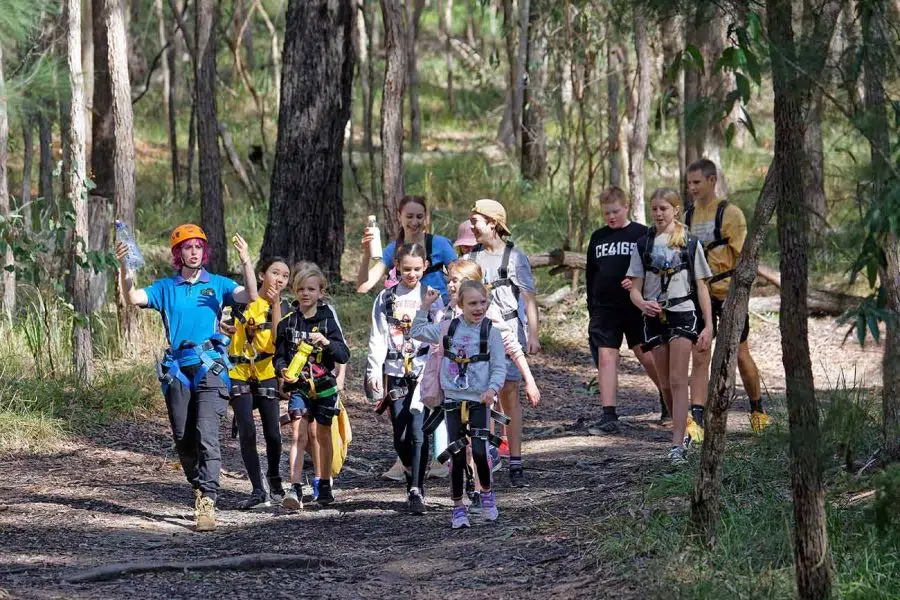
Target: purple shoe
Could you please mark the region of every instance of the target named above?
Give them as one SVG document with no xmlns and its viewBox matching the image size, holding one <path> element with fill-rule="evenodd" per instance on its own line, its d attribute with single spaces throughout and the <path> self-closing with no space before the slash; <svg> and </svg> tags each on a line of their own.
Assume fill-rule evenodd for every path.
<svg viewBox="0 0 900 600">
<path fill-rule="evenodd" d="M 451 525 L 453 529 L 468 528 L 470 527 L 470 522 L 468 516 L 468 512 L 466 506 L 457 506 L 452 509 Z"/>
<path fill-rule="evenodd" d="M 498 518 L 499 512 L 496 506 L 496 500 L 494 491 L 481 493 L 481 518 L 487 521 L 494 521 Z"/>
</svg>

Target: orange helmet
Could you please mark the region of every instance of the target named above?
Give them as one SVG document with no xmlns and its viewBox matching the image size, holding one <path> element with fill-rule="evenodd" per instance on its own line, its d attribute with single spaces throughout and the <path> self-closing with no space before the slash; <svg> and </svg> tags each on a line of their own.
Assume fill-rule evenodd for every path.
<svg viewBox="0 0 900 600">
<path fill-rule="evenodd" d="M 208 241 L 207 236 L 199 226 L 192 224 L 184 224 L 175 228 L 170 235 L 170 248 L 174 248 L 183 242 L 190 239 L 201 239 L 205 242 Z"/>
</svg>

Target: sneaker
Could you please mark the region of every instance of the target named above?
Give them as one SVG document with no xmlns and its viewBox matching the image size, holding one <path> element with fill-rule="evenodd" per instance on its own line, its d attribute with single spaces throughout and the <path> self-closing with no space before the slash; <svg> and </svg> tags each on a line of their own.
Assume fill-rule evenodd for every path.
<svg viewBox="0 0 900 600">
<path fill-rule="evenodd" d="M 417 489 L 412 489 L 408 495 L 407 508 L 410 513 L 416 515 L 421 515 L 425 514 L 425 508 L 424 501 L 420 493 Z"/>
<path fill-rule="evenodd" d="M 319 493 L 320 487 L 320 478 L 314 477 L 311 487 L 312 491 L 311 497 L 312 501 L 317 501 L 319 497 L 320 491 Z"/>
<path fill-rule="evenodd" d="M 239 510 L 249 510 L 263 508 L 267 508 L 271 506 L 271 503 L 267 495 L 264 490 L 253 490 L 249 499 L 244 502 L 239 506 Z"/>
<path fill-rule="evenodd" d="M 704 429 L 690 416 L 688 416 L 687 421 L 685 440 L 689 441 L 690 444 L 698 445 L 702 444 L 704 437 Z"/>
<path fill-rule="evenodd" d="M 505 458 L 509 458 L 510 454 L 508 441 L 506 437 L 502 437 L 502 442 L 498 449 L 499 455 Z"/>
<path fill-rule="evenodd" d="M 283 508 L 296 511 L 304 509 L 302 499 L 292 487 L 287 492 L 282 503 Z"/>
<path fill-rule="evenodd" d="M 277 506 L 281 505 L 285 496 L 285 492 L 281 483 L 280 478 L 275 484 L 270 481 L 269 486 L 270 489 L 269 494 L 269 498 L 272 505 Z"/>
<path fill-rule="evenodd" d="M 317 479 L 317 484 L 316 499 L 320 505 L 328 505 L 334 502 L 335 498 L 333 494 L 332 486 L 330 481 L 321 481 Z"/>
<path fill-rule="evenodd" d="M 428 478 L 447 478 L 449 475 L 449 466 L 446 464 L 442 464 L 438 461 L 434 460 L 429 467 Z"/>
<path fill-rule="evenodd" d="M 602 431 L 608 433 L 617 433 L 620 429 L 618 419 L 618 415 L 616 414 L 603 413 L 596 427 Z"/>
<path fill-rule="evenodd" d="M 469 506 L 469 512 L 473 514 L 479 514 L 482 509 L 482 497 L 480 492 L 475 492 L 471 498 L 471 502 Z"/>
<path fill-rule="evenodd" d="M 770 423 L 770 418 L 768 414 L 759 411 L 755 411 L 750 414 L 750 422 L 752 431 L 758 434 L 763 432 L 767 428 Z"/>
<path fill-rule="evenodd" d="M 471 525 L 468 516 L 466 506 L 457 506 L 452 509 L 451 525 L 452 529 L 469 528 Z"/>
<path fill-rule="evenodd" d="M 509 471 L 509 482 L 512 487 L 519 488 L 529 487 L 528 483 L 525 480 L 524 469 L 520 467 L 516 468 L 511 468 Z"/>
<path fill-rule="evenodd" d="M 196 523 L 195 530 L 199 532 L 210 532 L 216 530 L 216 523 L 215 508 L 213 500 L 207 497 L 200 497 L 196 513 Z"/>
<path fill-rule="evenodd" d="M 673 446 L 670 450 L 667 455 L 667 459 L 674 465 L 678 466 L 687 463 L 686 454 L 686 448 L 683 446 Z"/>
<path fill-rule="evenodd" d="M 382 474 L 382 478 L 385 479 L 399 482 L 404 481 L 405 477 L 405 469 L 402 463 L 398 457 L 397 459 L 391 468 L 386 472 Z"/>
<path fill-rule="evenodd" d="M 481 518 L 487 521 L 494 521 L 498 518 L 499 512 L 496 506 L 496 501 L 494 491 L 484 492 L 481 495 L 481 509 L 480 514 Z"/>
<path fill-rule="evenodd" d="M 491 462 L 492 467 L 490 472 L 494 473 L 498 471 L 502 468 L 502 461 L 500 452 L 498 448 L 494 446 L 488 446 L 488 452 Z"/>
</svg>

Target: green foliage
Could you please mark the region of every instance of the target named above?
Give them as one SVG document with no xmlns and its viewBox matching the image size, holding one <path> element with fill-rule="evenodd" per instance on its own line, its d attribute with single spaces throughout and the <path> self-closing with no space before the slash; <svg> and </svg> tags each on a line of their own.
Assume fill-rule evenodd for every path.
<svg viewBox="0 0 900 600">
<path fill-rule="evenodd" d="M 900 465 L 892 464 L 883 472 L 878 475 L 875 480 L 876 496 L 874 508 L 875 520 L 880 532 L 885 533 L 892 531 L 896 534 L 900 531 Z"/>
<path fill-rule="evenodd" d="M 834 388 L 827 392 L 820 392 L 823 413 L 822 433 L 826 448 L 830 450 L 842 461 L 847 471 L 853 471 L 857 457 L 873 451 L 872 441 L 878 439 L 877 403 L 873 394 L 858 381 L 849 381 L 842 372 Z"/>
</svg>

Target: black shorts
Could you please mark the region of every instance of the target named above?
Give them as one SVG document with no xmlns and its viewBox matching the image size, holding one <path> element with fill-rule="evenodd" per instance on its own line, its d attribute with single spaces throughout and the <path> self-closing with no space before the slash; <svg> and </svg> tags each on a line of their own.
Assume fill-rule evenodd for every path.
<svg viewBox="0 0 900 600">
<path fill-rule="evenodd" d="M 722 315 L 724 303 L 724 301 L 715 298 L 711 298 L 711 303 L 713 322 L 713 337 L 716 338 L 718 327 L 718 323 Z M 743 327 L 740 338 L 740 342 L 743 343 L 747 341 L 749 334 L 750 326 L 748 313 L 745 318 L 744 326 Z M 700 319 L 701 324 L 703 320 L 701 315 Z M 700 329 L 702 332 L 702 324 Z"/>
<path fill-rule="evenodd" d="M 672 311 L 664 310 L 665 324 L 660 317 L 650 317 L 643 314 L 643 328 L 644 342 L 642 349 L 646 351 L 668 343 L 678 338 L 690 339 L 692 343 L 696 343 L 700 333 L 702 319 L 695 310 L 685 311 Z"/>
<path fill-rule="evenodd" d="M 630 349 L 643 344 L 641 313 L 635 307 L 627 307 L 622 309 L 608 309 L 591 315 L 588 330 L 590 346 L 595 365 L 598 361 L 597 348 L 609 348 L 620 349 L 624 337 Z"/>
</svg>

